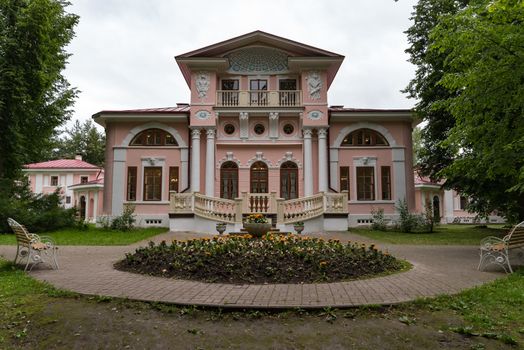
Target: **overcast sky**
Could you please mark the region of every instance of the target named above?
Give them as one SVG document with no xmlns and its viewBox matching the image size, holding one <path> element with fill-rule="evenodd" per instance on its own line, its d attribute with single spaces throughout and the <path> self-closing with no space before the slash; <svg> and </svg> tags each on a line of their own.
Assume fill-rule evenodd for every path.
<svg viewBox="0 0 524 350">
<path fill-rule="evenodd" d="M 178 68 L 174 56 L 256 30 L 260 30 L 341 54 L 346 57 L 329 91 L 329 104 L 350 107 L 386 108 L 411 108 L 415 102 L 400 92 L 414 75 L 414 67 L 407 62 L 408 57 L 404 52 L 407 46 L 405 31 L 410 25 L 409 18 L 416 0 L 293 0 L 74 0 L 68 11 L 81 16 L 76 35 L 68 49 L 72 55 L 65 73 L 70 83 L 81 91 L 76 101 L 73 120 L 84 120 L 100 110 L 174 106 L 178 102 L 189 102 L 189 89 Z"/>
</svg>

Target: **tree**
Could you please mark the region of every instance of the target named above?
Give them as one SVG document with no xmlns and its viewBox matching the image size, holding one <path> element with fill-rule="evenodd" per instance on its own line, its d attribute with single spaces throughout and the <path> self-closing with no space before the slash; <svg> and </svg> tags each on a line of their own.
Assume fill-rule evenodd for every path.
<svg viewBox="0 0 524 350">
<path fill-rule="evenodd" d="M 413 164 L 417 167 L 419 167 L 420 160 L 422 151 L 423 151 L 422 137 L 422 133 L 423 129 L 418 126 L 413 129 L 412 135 L 413 155 Z"/>
<path fill-rule="evenodd" d="M 406 32 L 410 46 L 406 51 L 410 56 L 410 62 L 417 67 L 415 77 L 410 82 L 404 91 L 409 97 L 418 99 L 415 110 L 419 117 L 425 121 L 427 125 L 421 132 L 422 140 L 422 146 L 417 155 L 417 164 L 422 174 L 434 178 L 438 178 L 437 173 L 451 163 L 454 157 L 453 152 L 441 144 L 446 139 L 447 134 L 454 124 L 454 119 L 450 112 L 438 103 L 455 94 L 437 83 L 442 79 L 447 52 L 429 50 L 432 40 L 430 33 L 444 15 L 456 13 L 467 5 L 468 0 L 420 0 L 414 8 L 411 19 L 414 23 Z"/>
<path fill-rule="evenodd" d="M 524 7 L 521 0 L 474 0 L 466 8 L 454 14 L 442 17 L 429 36 L 431 42 L 428 53 L 447 56 L 443 68 L 443 75 L 439 85 L 453 94 L 435 103 L 453 116 L 454 122 L 442 144 L 454 157 L 453 162 L 442 169 L 439 174 L 447 179 L 446 185 L 457 189 L 472 199 L 470 208 L 484 214 L 496 209 L 500 211 L 510 220 L 524 220 Z"/>
<path fill-rule="evenodd" d="M 0 182 L 11 183 L 20 176 L 20 169 L 24 163 L 38 161 L 42 152 L 48 145 L 55 128 L 70 118 L 71 110 L 77 90 L 72 88 L 62 74 L 69 55 L 64 49 L 74 36 L 73 28 L 78 23 L 78 16 L 65 12 L 68 2 L 61 0 L 0 0 L 0 124 L 2 128 L 0 135 Z"/>
<path fill-rule="evenodd" d="M 84 160 L 89 163 L 101 166 L 103 165 L 105 156 L 105 135 L 97 130 L 91 120 L 87 120 L 82 124 L 77 120 L 71 129 L 65 129 L 65 136 L 56 140 L 56 151 L 53 157 L 56 158 L 74 158 L 74 156 L 78 154 L 82 155 Z"/>
</svg>

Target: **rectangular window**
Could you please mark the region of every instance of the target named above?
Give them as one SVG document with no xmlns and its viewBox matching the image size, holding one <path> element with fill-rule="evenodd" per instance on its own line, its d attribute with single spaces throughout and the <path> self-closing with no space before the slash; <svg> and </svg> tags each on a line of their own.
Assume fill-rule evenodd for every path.
<svg viewBox="0 0 524 350">
<path fill-rule="evenodd" d="M 239 90 L 239 80 L 233 79 L 225 79 L 221 81 L 221 90 Z"/>
<path fill-rule="evenodd" d="M 127 201 L 136 201 L 137 176 L 137 167 L 128 167 L 127 188 Z"/>
<path fill-rule="evenodd" d="M 279 90 L 297 90 L 297 86 L 296 81 L 295 79 L 282 79 L 280 80 L 279 81 Z"/>
<path fill-rule="evenodd" d="M 370 201 L 375 200 L 375 194 L 374 171 L 374 167 L 357 167 L 357 200 L 366 201 Z"/>
<path fill-rule="evenodd" d="M 468 203 L 468 201 L 466 197 L 462 196 L 460 196 L 460 210 L 466 210 Z"/>
<path fill-rule="evenodd" d="M 80 181 L 81 184 L 86 184 L 88 181 L 88 177 L 86 176 L 81 176 Z"/>
<path fill-rule="evenodd" d="M 177 167 L 170 167 L 169 170 L 169 191 L 172 191 L 179 192 L 179 168 Z"/>
<path fill-rule="evenodd" d="M 253 79 L 251 80 L 250 81 L 250 90 L 268 90 L 268 87 L 267 80 L 263 79 Z"/>
<path fill-rule="evenodd" d="M 70 196 L 66 196 L 66 204 L 70 204 L 71 202 L 71 197 Z"/>
<path fill-rule="evenodd" d="M 381 176 L 382 196 L 382 200 L 391 200 L 391 171 L 389 166 L 382 166 L 381 169 Z"/>
<path fill-rule="evenodd" d="M 349 167 L 347 166 L 344 166 L 340 167 L 340 191 L 349 191 L 350 186 L 349 177 Z"/>
<path fill-rule="evenodd" d="M 53 186 L 58 186 L 58 176 L 51 176 L 50 185 Z"/>
<path fill-rule="evenodd" d="M 144 201 L 161 201 L 162 183 L 162 167 L 144 167 Z"/>
</svg>

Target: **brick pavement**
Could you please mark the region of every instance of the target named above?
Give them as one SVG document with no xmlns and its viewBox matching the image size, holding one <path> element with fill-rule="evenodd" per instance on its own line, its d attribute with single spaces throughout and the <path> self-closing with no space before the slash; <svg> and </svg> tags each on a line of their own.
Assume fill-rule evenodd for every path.
<svg viewBox="0 0 524 350">
<path fill-rule="evenodd" d="M 454 294 L 464 289 L 476 286 L 503 276 L 502 272 L 480 272 L 476 270 L 478 259 L 478 248 L 474 246 L 430 246 L 388 245 L 378 244 L 379 249 L 386 249 L 393 255 L 410 261 L 413 265 L 412 270 L 387 276 L 346 282 L 309 284 L 282 284 L 248 285 L 215 284 L 148 276 L 119 271 L 113 268 L 113 264 L 124 256 L 126 252 L 133 252 L 138 246 L 148 244 L 144 241 L 130 246 L 61 246 L 59 252 L 60 270 L 56 271 L 41 267 L 36 268 L 30 273 L 33 277 L 50 283 L 56 287 L 84 294 L 126 298 L 147 301 L 156 301 L 169 303 L 236 308 L 282 308 L 297 307 L 306 308 L 345 307 L 372 304 L 394 304 L 413 300 L 422 297 L 430 297 L 442 294 Z M 189 233 L 168 233 L 154 237 L 154 241 L 177 239 L 185 239 L 205 236 Z M 323 234 L 323 237 L 371 243 L 367 238 L 348 233 Z M 12 246 L 0 246 L 0 254 L 7 259 L 13 259 L 16 248 Z"/>
</svg>

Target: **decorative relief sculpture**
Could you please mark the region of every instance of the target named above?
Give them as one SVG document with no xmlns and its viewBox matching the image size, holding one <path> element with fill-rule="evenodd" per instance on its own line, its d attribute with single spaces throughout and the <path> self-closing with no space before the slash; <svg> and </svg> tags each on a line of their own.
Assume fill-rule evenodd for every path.
<svg viewBox="0 0 524 350">
<path fill-rule="evenodd" d="M 279 116 L 279 113 L 277 112 L 270 112 L 269 115 L 269 119 L 272 120 L 277 120 Z"/>
<path fill-rule="evenodd" d="M 322 81 L 320 73 L 316 71 L 310 71 L 307 76 L 306 78 L 308 87 L 308 91 L 311 98 L 314 99 L 320 99 L 320 94 L 322 86 Z"/>
<path fill-rule="evenodd" d="M 195 79 L 196 89 L 199 97 L 202 98 L 206 97 L 209 89 L 210 83 L 210 77 L 209 73 L 205 72 L 199 72 L 198 74 L 197 72 Z"/>
<path fill-rule="evenodd" d="M 288 71 L 288 67 L 287 63 L 288 59 L 288 55 L 283 51 L 277 49 L 265 47 L 250 47 L 238 50 L 231 53 L 226 56 L 229 60 L 230 64 L 229 72 L 238 74 L 241 73 L 247 74 L 252 73 L 283 73 Z"/>
<path fill-rule="evenodd" d="M 248 112 L 240 112 L 239 115 L 239 119 L 242 120 L 248 120 L 249 115 Z"/>
<path fill-rule="evenodd" d="M 198 119 L 202 120 L 206 120 L 210 118 L 211 114 L 209 111 L 204 110 L 200 110 L 195 113 L 195 114 Z"/>
<path fill-rule="evenodd" d="M 310 111 L 307 115 L 308 118 L 312 120 L 318 120 L 322 118 L 323 114 L 322 112 L 318 111 Z"/>
</svg>

